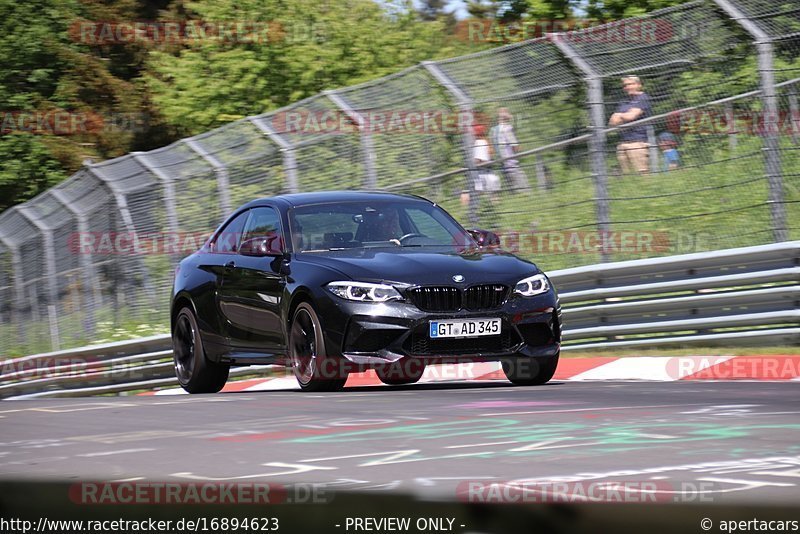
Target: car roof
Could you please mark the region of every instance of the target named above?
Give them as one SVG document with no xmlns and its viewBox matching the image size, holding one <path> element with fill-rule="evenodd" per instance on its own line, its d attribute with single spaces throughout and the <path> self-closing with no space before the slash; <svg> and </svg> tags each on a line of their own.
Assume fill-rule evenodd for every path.
<svg viewBox="0 0 800 534">
<path fill-rule="evenodd" d="M 399 194 L 376 191 L 322 191 L 320 192 L 294 193 L 262 198 L 251 201 L 243 207 L 251 207 L 278 202 L 283 203 L 288 207 L 295 207 L 314 204 L 336 202 L 369 201 L 383 201 L 412 200 L 430 202 L 426 199 L 417 195 L 403 194 Z"/>
</svg>

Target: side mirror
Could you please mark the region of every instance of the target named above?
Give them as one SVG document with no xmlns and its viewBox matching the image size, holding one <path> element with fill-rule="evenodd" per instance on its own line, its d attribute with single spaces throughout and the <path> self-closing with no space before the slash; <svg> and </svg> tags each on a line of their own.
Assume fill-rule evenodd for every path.
<svg viewBox="0 0 800 534">
<path fill-rule="evenodd" d="M 495 233 L 489 230 L 475 229 L 468 230 L 468 231 L 481 248 L 488 247 L 495 247 L 497 248 L 501 246 L 501 241 L 499 236 Z"/>
<path fill-rule="evenodd" d="M 252 238 L 242 242 L 239 249 L 239 253 L 246 256 L 263 257 L 275 257 L 284 255 L 283 246 L 283 240 L 278 234 L 269 236 Z"/>
</svg>

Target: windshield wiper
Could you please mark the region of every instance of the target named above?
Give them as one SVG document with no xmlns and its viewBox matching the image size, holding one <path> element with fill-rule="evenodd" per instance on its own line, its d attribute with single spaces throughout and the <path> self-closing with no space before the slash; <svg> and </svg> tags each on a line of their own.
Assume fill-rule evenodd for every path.
<svg viewBox="0 0 800 534">
<path fill-rule="evenodd" d="M 306 253 L 310 253 L 325 252 L 332 251 L 351 250 L 355 248 L 362 248 L 360 247 L 340 247 L 338 248 L 331 248 L 311 249 L 303 250 L 300 252 Z"/>
<path fill-rule="evenodd" d="M 461 245 L 445 244 L 431 244 L 427 243 L 429 244 L 410 244 L 402 245 L 402 247 L 454 247 L 459 246 Z"/>
</svg>

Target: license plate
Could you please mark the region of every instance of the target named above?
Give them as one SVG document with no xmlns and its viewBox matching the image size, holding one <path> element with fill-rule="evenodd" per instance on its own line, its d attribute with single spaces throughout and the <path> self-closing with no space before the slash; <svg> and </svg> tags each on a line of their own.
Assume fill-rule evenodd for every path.
<svg viewBox="0 0 800 534">
<path fill-rule="evenodd" d="M 451 338 L 474 337 L 497 335 L 501 333 L 501 318 L 487 318 L 485 319 L 453 320 L 447 321 L 430 321 L 430 338 Z"/>
</svg>

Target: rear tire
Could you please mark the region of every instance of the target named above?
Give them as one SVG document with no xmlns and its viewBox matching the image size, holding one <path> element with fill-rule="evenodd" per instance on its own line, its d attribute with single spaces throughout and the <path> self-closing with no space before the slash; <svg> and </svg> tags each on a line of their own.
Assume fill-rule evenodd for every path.
<svg viewBox="0 0 800 534">
<path fill-rule="evenodd" d="M 527 386 L 541 385 L 547 383 L 554 375 L 558 364 L 560 353 L 554 356 L 546 358 L 530 358 L 520 357 L 509 360 L 502 361 L 502 368 L 504 373 L 509 381 L 516 385 Z"/>
<path fill-rule="evenodd" d="M 375 368 L 376 373 L 378 377 L 384 384 L 391 385 L 404 385 L 418 382 L 422 377 L 425 370 L 425 363 L 418 360 L 402 360 L 394 363 L 379 366 Z"/>
<path fill-rule="evenodd" d="M 310 304 L 302 301 L 297 307 L 294 312 L 290 328 L 289 343 L 289 354 L 291 367 L 302 390 L 316 392 L 341 390 L 344 386 L 347 379 L 347 373 L 340 360 L 335 360 L 326 356 L 325 341 L 318 315 Z"/>
<path fill-rule="evenodd" d="M 190 393 L 215 393 L 220 391 L 224 386 L 228 378 L 230 366 L 210 361 L 206 358 L 196 319 L 192 310 L 188 307 L 183 307 L 176 317 L 172 335 L 175 370 L 178 380 L 183 389 Z"/>
</svg>

